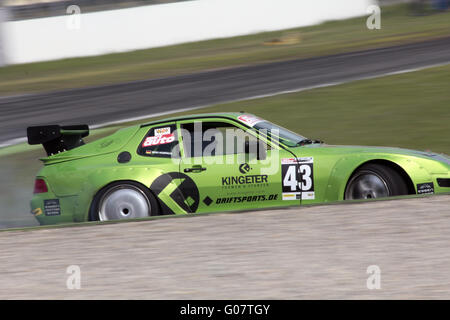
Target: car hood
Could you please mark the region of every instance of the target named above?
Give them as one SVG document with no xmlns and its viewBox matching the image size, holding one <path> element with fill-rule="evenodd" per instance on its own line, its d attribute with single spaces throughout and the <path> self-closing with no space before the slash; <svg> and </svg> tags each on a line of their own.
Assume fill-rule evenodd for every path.
<svg viewBox="0 0 450 320">
<path fill-rule="evenodd" d="M 388 154 L 393 154 L 413 156 L 428 159 L 432 159 L 449 164 L 450 166 L 450 158 L 448 155 L 435 153 L 430 151 L 422 151 L 392 147 L 363 146 L 334 145 L 320 144 L 312 144 L 290 149 L 296 154 L 301 156 L 302 152 L 302 149 L 309 148 L 317 148 L 326 151 L 330 152 L 332 154 L 346 154 L 365 153 Z"/>
</svg>

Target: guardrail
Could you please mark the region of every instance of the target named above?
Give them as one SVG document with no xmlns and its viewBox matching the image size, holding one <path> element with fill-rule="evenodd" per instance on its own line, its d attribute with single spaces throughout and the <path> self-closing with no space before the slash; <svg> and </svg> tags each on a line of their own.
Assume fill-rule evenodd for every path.
<svg viewBox="0 0 450 320">
<path fill-rule="evenodd" d="M 0 67 L 4 66 L 6 64 L 5 55 L 5 47 L 4 32 L 3 28 L 4 24 L 3 24 L 7 19 L 7 13 L 5 9 L 0 6 Z"/>
<path fill-rule="evenodd" d="M 10 14 L 9 20 L 20 20 L 56 16 L 61 16 L 66 14 L 66 8 L 71 5 L 76 5 L 83 8 L 83 13 L 116 9 L 120 9 L 132 7 L 178 2 L 187 1 L 190 0 L 75 0 L 59 0 L 61 1 L 34 3 L 32 4 L 8 6 Z"/>
</svg>

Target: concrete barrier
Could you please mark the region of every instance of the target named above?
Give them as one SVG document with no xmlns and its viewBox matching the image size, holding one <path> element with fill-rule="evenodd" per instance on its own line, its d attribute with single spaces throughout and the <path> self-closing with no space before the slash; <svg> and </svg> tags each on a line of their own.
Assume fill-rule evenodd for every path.
<svg viewBox="0 0 450 320">
<path fill-rule="evenodd" d="M 90 56 L 172 45 L 181 43 L 236 36 L 268 31 L 278 30 L 317 24 L 324 21 L 342 19 L 365 15 L 367 7 L 375 1 L 371 0 L 317 0 L 313 1 L 285 0 L 199 0 L 89 13 L 83 14 L 83 7 L 79 16 L 76 11 L 70 11 L 73 15 L 8 22 L 4 24 L 6 64 L 16 64 L 76 57 Z"/>
<path fill-rule="evenodd" d="M 2 7 L 0 6 L 0 67 L 4 66 L 6 64 L 5 57 L 5 50 L 4 35 L 5 31 L 3 30 L 4 28 L 4 23 L 7 19 L 7 17 L 6 10 Z M 1 5 L 1 1 L 0 4 Z"/>
</svg>

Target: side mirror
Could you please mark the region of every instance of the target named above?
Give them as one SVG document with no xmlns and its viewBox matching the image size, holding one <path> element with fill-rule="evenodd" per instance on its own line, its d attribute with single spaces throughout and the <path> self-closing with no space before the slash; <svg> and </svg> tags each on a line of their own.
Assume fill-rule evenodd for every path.
<svg viewBox="0 0 450 320">
<path fill-rule="evenodd" d="M 266 144 L 260 141 L 245 141 L 245 153 L 248 154 L 252 154 L 256 155 L 257 160 L 265 160 L 267 156 Z"/>
</svg>

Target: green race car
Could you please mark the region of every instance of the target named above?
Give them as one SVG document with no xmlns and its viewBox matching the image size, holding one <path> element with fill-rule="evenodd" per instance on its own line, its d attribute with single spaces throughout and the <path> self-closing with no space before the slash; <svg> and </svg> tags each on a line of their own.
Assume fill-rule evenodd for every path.
<svg viewBox="0 0 450 320">
<path fill-rule="evenodd" d="M 311 140 L 250 114 L 242 113 L 218 113 L 176 117 L 126 128 L 106 137 L 84 145 L 83 138 L 89 134 L 88 125 L 29 127 L 27 131 L 29 144 L 43 144 L 48 156 L 42 159 L 44 166 L 37 175 L 31 207 L 33 213 L 41 224 L 50 224 L 99 220 L 101 221 L 173 214 L 185 214 L 299 205 L 353 199 L 367 199 L 412 194 L 430 194 L 450 192 L 450 157 L 441 154 L 393 148 L 326 145 L 320 140 Z"/>
</svg>

